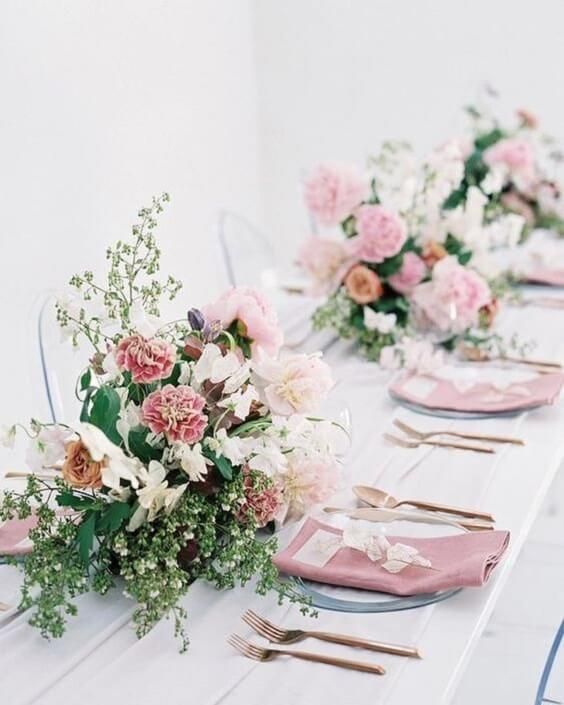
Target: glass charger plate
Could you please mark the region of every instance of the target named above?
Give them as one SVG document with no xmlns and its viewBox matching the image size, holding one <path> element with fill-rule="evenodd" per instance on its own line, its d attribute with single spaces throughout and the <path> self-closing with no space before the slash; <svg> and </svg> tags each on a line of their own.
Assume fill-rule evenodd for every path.
<svg viewBox="0 0 564 705">
<path fill-rule="evenodd" d="M 290 578 L 294 588 L 306 597 L 310 598 L 312 606 L 318 609 L 352 613 L 379 613 L 405 610 L 417 608 L 445 600 L 460 592 L 461 588 L 452 589 L 433 593 L 408 596 L 396 596 L 388 594 L 351 588 L 339 588 L 298 578 Z M 368 599 L 375 597 L 379 599 Z"/>
<path fill-rule="evenodd" d="M 409 401 L 399 395 L 391 390 L 388 390 L 391 398 L 400 405 L 414 412 L 426 415 L 454 419 L 474 419 L 515 417 L 521 414 L 541 407 L 544 404 L 536 404 L 522 407 L 518 409 L 514 409 L 505 411 L 459 411 L 439 408 L 435 408 Z"/>
</svg>

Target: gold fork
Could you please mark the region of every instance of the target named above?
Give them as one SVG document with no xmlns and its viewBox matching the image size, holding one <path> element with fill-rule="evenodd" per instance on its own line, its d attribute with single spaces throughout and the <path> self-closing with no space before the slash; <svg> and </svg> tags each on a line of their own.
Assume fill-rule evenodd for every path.
<svg viewBox="0 0 564 705">
<path fill-rule="evenodd" d="M 524 441 L 520 439 L 516 438 L 478 433 L 471 433 L 447 430 L 441 430 L 422 432 L 410 426 L 404 422 L 398 419 L 394 419 L 393 424 L 398 428 L 408 435 L 421 440 L 426 440 L 438 435 L 447 435 L 462 439 L 477 440 L 520 445 L 524 445 Z"/>
<path fill-rule="evenodd" d="M 383 437 L 391 443 L 397 446 L 405 448 L 414 449 L 418 448 L 421 445 L 428 445 L 438 447 L 451 448 L 486 453 L 495 453 L 495 450 L 487 446 L 482 446 L 470 444 L 458 443 L 436 440 L 411 440 L 399 438 L 384 432 Z"/>
<path fill-rule="evenodd" d="M 324 641 L 348 646 L 365 648 L 370 650 L 414 658 L 422 658 L 420 653 L 416 648 L 385 643 L 351 636 L 320 631 L 290 630 L 279 627 L 251 610 L 247 610 L 241 619 L 260 635 L 272 642 L 285 645 L 295 643 L 309 637 Z"/>
<path fill-rule="evenodd" d="M 230 645 L 246 657 L 258 661 L 268 661 L 280 655 L 284 655 L 308 661 L 311 661 L 374 674 L 385 675 L 385 669 L 379 665 L 345 659 L 322 654 L 282 649 L 264 648 L 251 643 L 236 634 L 232 634 L 227 640 Z"/>
</svg>

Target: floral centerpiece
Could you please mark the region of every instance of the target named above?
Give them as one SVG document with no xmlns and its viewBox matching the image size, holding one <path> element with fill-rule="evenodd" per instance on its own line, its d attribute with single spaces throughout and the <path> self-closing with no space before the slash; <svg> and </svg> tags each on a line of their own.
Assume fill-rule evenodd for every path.
<svg viewBox="0 0 564 705">
<path fill-rule="evenodd" d="M 298 516 L 333 492 L 339 475 L 332 444 L 332 423 L 312 415 L 333 384 L 328 366 L 316 355 L 280 355 L 282 336 L 274 311 L 258 292 L 246 288 L 232 289 L 201 311 L 192 308 L 184 319 L 164 324 L 159 320 L 159 299 L 164 295 L 174 299 L 182 285 L 170 276 L 163 285 L 156 277 L 160 254 L 153 234 L 157 215 L 169 197 L 164 195 L 142 210 L 131 241 L 121 241 L 107 251 L 110 268 L 106 282 L 98 283 L 90 271 L 71 279 L 74 294 L 58 301 L 58 322 L 76 345 L 85 339 L 93 349 L 76 389 L 83 405 L 77 425 L 45 424 L 34 420 L 25 431 L 30 437 L 33 466 L 55 468 L 54 480 L 32 472 L 24 492 L 6 491 L 0 503 L 0 520 L 32 519 L 33 551 L 25 558 L 21 608 L 31 610 L 30 622 L 46 637 L 62 636 L 68 615 L 75 615 L 74 597 L 91 589 L 104 595 L 117 583 L 138 604 L 133 618 L 140 637 L 165 615 L 172 614 L 184 649 L 187 643 L 181 599 L 195 579 L 204 578 L 222 589 L 257 578 L 256 589 L 261 594 L 273 589 L 292 600 L 297 599 L 290 586 L 279 581 L 271 559 L 276 547 L 275 537 L 257 538 L 257 528 Z M 5 429 L 4 441 L 11 444 L 20 425 Z"/>
<path fill-rule="evenodd" d="M 482 200 L 489 219 L 494 220 L 501 213 L 518 214 L 524 221 L 524 236 L 535 229 L 547 229 L 564 236 L 564 189 L 555 174 L 564 156 L 556 147 L 554 138 L 540 131 L 537 118 L 527 110 L 517 110 L 514 124 L 502 124 L 489 105 L 485 103 L 483 107 L 469 106 L 466 110 L 470 119 L 469 135 L 460 140 L 464 155 L 464 177 L 458 186 L 449 195 L 445 202 L 445 208 L 454 209 L 465 203 L 472 192 Z"/>
<path fill-rule="evenodd" d="M 320 165 L 305 182 L 305 201 L 311 216 L 318 225 L 339 230 L 339 235 L 311 237 L 300 250 L 298 263 L 311 280 L 310 294 L 325 297 L 313 318 L 315 328 L 331 327 L 343 338 L 355 339 L 369 359 L 396 363 L 412 355 L 412 338 L 424 336 L 451 348 L 466 337 L 476 343 L 490 339 L 489 329 L 497 309 L 496 294 L 483 272 L 486 268 L 482 213 L 470 209 L 455 212 L 444 208 L 445 199 L 464 177 L 464 159 L 455 144 L 448 144 L 436 152 L 421 166 L 416 165 L 407 145 L 388 143 L 366 171 L 343 165 Z"/>
</svg>

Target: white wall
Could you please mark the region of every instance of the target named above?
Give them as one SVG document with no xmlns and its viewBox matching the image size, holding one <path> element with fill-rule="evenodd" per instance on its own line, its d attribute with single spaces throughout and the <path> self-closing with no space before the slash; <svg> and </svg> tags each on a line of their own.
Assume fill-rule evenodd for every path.
<svg viewBox="0 0 564 705">
<path fill-rule="evenodd" d="M 105 245 L 127 235 L 139 207 L 149 202 L 152 195 L 167 189 L 173 198 L 162 218 L 159 237 L 165 254 L 163 268 L 186 280 L 185 303 L 200 303 L 217 293 L 224 273 L 215 244 L 215 211 L 222 203 L 257 217 L 257 151 L 256 102 L 249 1 L 220 0 L 52 0 L 3 0 L 0 9 L 0 253 L 3 270 L 0 279 L 0 317 L 3 343 L 0 347 L 0 424 L 35 415 L 40 418 L 46 413 L 42 390 L 30 379 L 29 367 L 37 352 L 31 347 L 28 322 L 34 300 L 42 290 L 61 286 L 78 269 L 104 267 Z"/>
<path fill-rule="evenodd" d="M 484 80 L 499 88 L 507 105 L 528 106 L 544 118 L 549 128 L 564 140 L 564 82 L 559 77 L 564 61 L 564 3 L 557 0 L 313 0 L 254 0 L 259 96 L 263 209 L 262 222 L 281 248 L 297 242 L 307 228 L 299 187 L 300 171 L 325 160 L 365 160 L 384 139 L 407 138 L 422 150 L 444 140 L 459 123 L 458 109 L 475 98 Z"/>
</svg>

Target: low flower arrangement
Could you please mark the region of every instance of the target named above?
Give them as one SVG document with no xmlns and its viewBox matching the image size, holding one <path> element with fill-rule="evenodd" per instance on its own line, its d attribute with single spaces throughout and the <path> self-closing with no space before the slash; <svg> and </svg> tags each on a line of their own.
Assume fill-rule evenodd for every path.
<svg viewBox="0 0 564 705">
<path fill-rule="evenodd" d="M 299 251 L 298 264 L 311 280 L 310 293 L 325 299 L 314 314 L 314 328 L 333 328 L 340 337 L 356 340 L 367 358 L 385 363 L 402 364 L 414 354 L 413 340 L 420 337 L 450 349 L 462 341 L 475 345 L 490 344 L 492 337 L 490 330 L 497 308 L 498 289 L 488 275 L 488 248 L 483 246 L 486 237 L 482 211 L 461 208 L 456 211 L 443 208 L 445 199 L 464 177 L 463 157 L 454 144 L 449 144 L 436 151 L 422 167 L 410 166 L 411 155 L 404 145 L 387 144 L 367 172 L 349 166 L 324 164 L 318 167 L 305 182 L 305 201 L 312 218 L 318 225 L 341 231 L 330 236 L 312 236 Z M 519 219 L 509 227 L 521 229 L 523 223 Z M 422 354 L 418 345 L 414 355 Z M 428 341 L 423 348 L 428 355 Z"/>
<path fill-rule="evenodd" d="M 564 187 L 555 176 L 564 156 L 556 146 L 554 138 L 541 132 L 537 118 L 527 110 L 517 110 L 515 124 L 503 124 L 495 115 L 490 105 L 486 103 L 483 107 L 470 106 L 466 109 L 470 119 L 469 135 L 459 141 L 464 154 L 464 177 L 459 185 L 449 195 L 445 202 L 445 208 L 452 209 L 466 202 L 471 192 L 475 191 L 483 202 L 490 219 L 494 219 L 501 213 L 516 214 L 524 220 L 523 236 L 535 229 L 546 229 L 564 236 Z"/>
<path fill-rule="evenodd" d="M 271 559 L 277 545 L 274 537 L 257 537 L 257 528 L 301 516 L 311 505 L 326 499 L 334 490 L 340 474 L 333 448 L 334 424 L 313 414 L 333 385 L 329 367 L 316 355 L 281 355 L 282 335 L 274 312 L 258 292 L 246 288 L 232 289 L 201 311 L 192 308 L 185 319 L 164 324 L 159 321 L 159 299 L 164 295 L 174 299 L 182 285 L 170 276 L 164 284 L 154 277 L 159 267 L 159 252 L 153 235 L 157 216 L 168 198 L 165 194 L 141 211 L 131 239 L 108 249 L 109 271 L 106 283 L 98 283 L 90 271 L 71 279 L 74 294 L 58 302 L 58 321 L 75 344 L 87 339 L 93 354 L 76 387 L 83 406 L 77 426 L 32 422 L 29 428 L 16 425 L 4 430 L 4 442 L 10 444 L 21 427 L 31 439 L 28 457 L 33 471 L 23 492 L 7 491 L 0 502 L 0 520 L 36 518 L 31 534 L 34 550 L 25 558 L 21 608 L 31 610 L 30 622 L 46 637 L 60 637 L 65 630 L 67 617 L 78 612 L 73 598 L 89 590 L 104 594 L 117 584 L 137 603 L 134 620 L 139 638 L 149 631 L 161 617 L 172 613 L 183 650 L 187 644 L 181 599 L 195 579 L 202 578 L 223 589 L 256 578 L 256 592 L 263 594 L 272 589 L 291 600 L 299 599 L 290 586 L 279 581 Z M 54 480 L 44 479 L 39 470 L 46 467 L 60 471 Z"/>
</svg>

